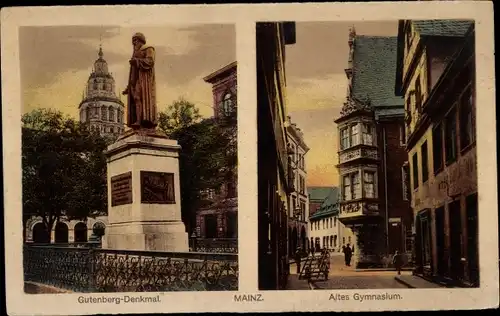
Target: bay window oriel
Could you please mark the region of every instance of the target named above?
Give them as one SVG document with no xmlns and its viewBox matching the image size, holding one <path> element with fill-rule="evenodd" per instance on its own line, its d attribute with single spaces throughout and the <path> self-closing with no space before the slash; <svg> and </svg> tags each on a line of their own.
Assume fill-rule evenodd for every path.
<svg viewBox="0 0 500 316">
<path fill-rule="evenodd" d="M 375 198 L 375 186 L 374 188 L 375 173 L 373 172 L 368 171 L 364 171 L 363 185 L 364 191 L 364 197 L 369 198 Z"/>
<path fill-rule="evenodd" d="M 359 199 L 364 198 L 377 198 L 376 181 L 376 171 L 372 170 L 359 170 L 343 175 L 342 179 L 342 183 L 343 201 L 347 201 Z"/>
<path fill-rule="evenodd" d="M 368 145 L 373 145 L 373 134 L 372 127 L 370 124 L 364 123 L 362 124 L 363 128 L 363 144 Z"/>
<path fill-rule="evenodd" d="M 359 123 L 357 122 L 340 129 L 340 149 L 344 150 L 354 146 L 362 144 L 367 145 L 373 146 L 375 142 L 374 139 L 374 125 L 368 122 Z"/>
</svg>

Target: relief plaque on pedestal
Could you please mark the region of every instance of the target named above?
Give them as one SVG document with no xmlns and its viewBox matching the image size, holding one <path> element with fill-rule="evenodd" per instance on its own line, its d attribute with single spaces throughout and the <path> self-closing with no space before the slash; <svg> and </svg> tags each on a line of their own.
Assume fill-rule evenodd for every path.
<svg viewBox="0 0 500 316">
<path fill-rule="evenodd" d="M 141 181 L 141 203 L 148 204 L 175 204 L 174 177 L 173 173 L 158 172 L 144 171 L 140 171 Z"/>
<path fill-rule="evenodd" d="M 124 205 L 132 203 L 132 172 L 128 172 L 112 177 L 111 180 L 111 206 L 117 206 Z"/>
</svg>

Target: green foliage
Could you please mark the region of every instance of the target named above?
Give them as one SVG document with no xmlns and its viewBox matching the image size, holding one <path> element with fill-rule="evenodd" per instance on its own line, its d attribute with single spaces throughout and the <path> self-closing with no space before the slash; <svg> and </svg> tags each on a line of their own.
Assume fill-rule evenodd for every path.
<svg viewBox="0 0 500 316">
<path fill-rule="evenodd" d="M 199 109 L 192 103 L 182 98 L 180 98 L 168 106 L 167 110 L 159 113 L 159 129 L 169 136 L 178 130 L 199 122 L 201 120 L 201 116 L 199 113 Z"/>
<path fill-rule="evenodd" d="M 159 115 L 159 128 L 171 138 L 177 140 L 181 148 L 179 159 L 182 218 L 187 227 L 188 232 L 192 232 L 196 225 L 195 221 L 197 210 L 204 205 L 202 192 L 211 189 L 219 192 L 222 185 L 234 174 L 236 166 L 236 125 L 224 124 L 215 118 L 201 119 L 199 112 L 195 105 L 185 100 L 175 102 Z"/>
<path fill-rule="evenodd" d="M 106 172 L 106 161 L 103 152 L 107 145 L 106 140 L 100 137 L 98 133 L 89 131 L 86 125 L 80 123 L 58 111 L 46 109 L 38 109 L 22 116 L 22 141 L 23 193 L 23 217 L 40 216 L 48 233 L 55 222 L 62 216 L 66 216 L 71 219 L 85 219 L 89 216 L 94 216 L 105 213 L 107 209 Z"/>
</svg>

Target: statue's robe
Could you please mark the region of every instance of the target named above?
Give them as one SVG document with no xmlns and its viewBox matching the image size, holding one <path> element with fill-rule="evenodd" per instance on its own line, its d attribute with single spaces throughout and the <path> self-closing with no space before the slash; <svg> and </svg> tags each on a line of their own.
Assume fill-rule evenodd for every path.
<svg viewBox="0 0 500 316">
<path fill-rule="evenodd" d="M 129 89 L 127 98 L 128 106 L 127 125 L 133 127 L 146 127 L 151 128 L 157 125 L 156 90 L 154 66 L 155 60 L 155 51 L 153 47 L 144 45 L 132 55 L 135 61 L 132 65 L 131 63 Z"/>
</svg>

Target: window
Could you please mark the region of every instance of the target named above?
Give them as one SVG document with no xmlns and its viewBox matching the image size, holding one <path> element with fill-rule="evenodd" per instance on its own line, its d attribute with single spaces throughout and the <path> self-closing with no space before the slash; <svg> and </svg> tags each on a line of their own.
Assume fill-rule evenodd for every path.
<svg viewBox="0 0 500 316">
<path fill-rule="evenodd" d="M 311 221 L 311 232 L 313 229 L 313 223 Z"/>
<path fill-rule="evenodd" d="M 350 128 L 351 140 L 351 146 L 355 146 L 359 144 L 359 129 L 357 123 L 356 125 L 352 125 Z"/>
<path fill-rule="evenodd" d="M 231 93 L 227 93 L 224 95 L 223 102 L 223 110 L 225 115 L 229 115 L 230 114 L 232 110 L 232 106 L 233 102 L 232 101 L 232 97 Z"/>
<path fill-rule="evenodd" d="M 345 128 L 341 130 L 341 150 L 343 149 L 347 149 L 349 146 L 349 130 L 346 128 Z"/>
<path fill-rule="evenodd" d="M 231 198 L 236 197 L 236 183 L 235 185 L 234 181 L 230 180 L 226 185 L 227 194 L 227 198 Z"/>
<path fill-rule="evenodd" d="M 351 236 L 348 236 L 348 242 L 350 245 L 351 241 Z"/>
<path fill-rule="evenodd" d="M 366 171 L 364 173 L 364 196 L 367 198 L 375 198 L 374 183 L 374 172 L 370 172 Z"/>
<path fill-rule="evenodd" d="M 446 139 L 445 148 L 446 162 L 449 163 L 453 162 L 456 158 L 457 145 L 456 124 L 456 114 L 454 109 L 448 115 L 445 120 L 445 141 Z"/>
<path fill-rule="evenodd" d="M 415 83 L 415 103 L 416 111 L 420 113 L 421 112 L 422 102 L 422 96 L 421 87 L 420 76 L 418 76 Z"/>
<path fill-rule="evenodd" d="M 353 199 L 357 199 L 361 197 L 361 189 L 359 173 L 357 172 L 356 172 L 352 174 L 352 184 L 353 182 L 352 189 L 353 187 L 352 197 Z"/>
<path fill-rule="evenodd" d="M 337 219 L 338 218 L 334 217 L 334 227 L 336 227 Z"/>
<path fill-rule="evenodd" d="M 412 158 L 412 162 L 413 180 L 413 188 L 414 190 L 418 188 L 418 182 L 419 184 L 418 177 L 418 158 L 417 153 L 414 153 Z"/>
<path fill-rule="evenodd" d="M 400 124 L 400 146 L 405 146 L 406 144 L 406 128 L 404 122 L 401 126 Z"/>
<path fill-rule="evenodd" d="M 364 123 L 363 126 L 363 144 L 368 145 L 373 145 L 373 135 L 372 126 L 368 124 Z"/>
<path fill-rule="evenodd" d="M 343 245 L 345 245 L 345 237 L 342 238 L 343 242 Z"/>
<path fill-rule="evenodd" d="M 442 141 L 442 126 L 443 125 L 439 124 L 433 130 L 432 134 L 433 150 L 433 160 L 434 174 L 436 174 L 442 169 L 443 165 L 443 151 L 442 146 L 443 142 Z"/>
<path fill-rule="evenodd" d="M 343 177 L 344 201 L 348 201 L 352 199 L 357 199 L 361 197 L 361 189 L 359 173 L 357 172 L 353 172 Z"/>
<path fill-rule="evenodd" d="M 343 177 L 343 185 L 344 197 L 344 201 L 347 201 L 352 199 L 352 196 L 351 191 L 352 193 L 351 184 L 351 179 L 350 175 L 348 175 Z"/>
<path fill-rule="evenodd" d="M 103 120 L 107 120 L 107 111 L 105 107 L 102 107 L 101 110 L 101 119 Z"/>
<path fill-rule="evenodd" d="M 421 152 L 422 158 L 421 156 L 422 162 L 422 182 L 425 183 L 428 179 L 428 156 L 427 141 L 426 141 L 422 144 L 421 148 Z"/>
<path fill-rule="evenodd" d="M 460 132 L 461 142 L 460 142 L 462 150 L 468 146 L 475 141 L 475 120 L 472 90 L 470 86 L 462 96 L 460 101 Z"/>
<path fill-rule="evenodd" d="M 114 110 L 111 106 L 109 109 L 109 119 L 110 121 L 114 121 L 115 120 L 114 115 Z"/>
</svg>

